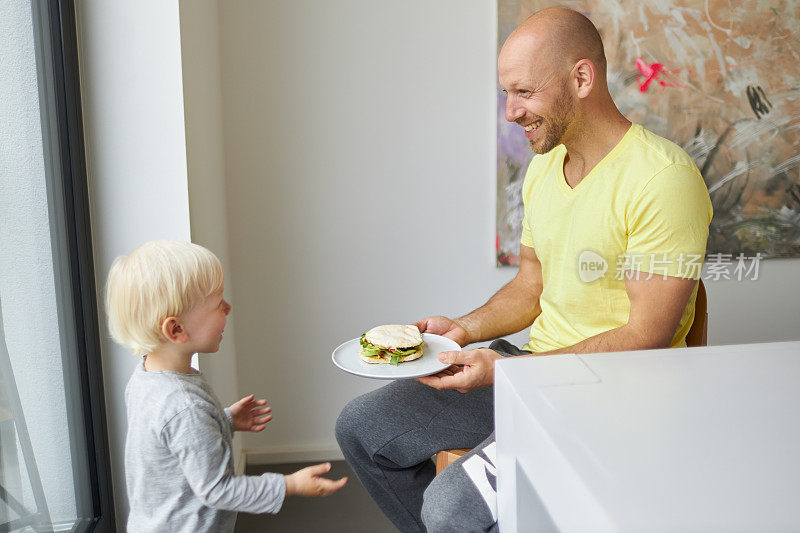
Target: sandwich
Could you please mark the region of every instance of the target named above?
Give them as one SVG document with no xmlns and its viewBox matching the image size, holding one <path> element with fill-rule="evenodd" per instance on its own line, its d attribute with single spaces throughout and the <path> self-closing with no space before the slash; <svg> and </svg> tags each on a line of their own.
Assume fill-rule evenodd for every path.
<svg viewBox="0 0 800 533">
<path fill-rule="evenodd" d="M 360 341 L 361 347 L 359 353 L 361 359 L 369 363 L 388 363 L 392 365 L 397 365 L 402 362 L 414 360 L 422 356 L 424 343 L 418 328 L 413 325 L 383 325 L 371 329 L 361 336 Z"/>
</svg>

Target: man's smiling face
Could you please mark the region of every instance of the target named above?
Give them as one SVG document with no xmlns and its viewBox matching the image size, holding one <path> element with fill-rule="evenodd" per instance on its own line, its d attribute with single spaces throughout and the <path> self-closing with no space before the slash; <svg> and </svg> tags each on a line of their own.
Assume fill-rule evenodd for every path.
<svg viewBox="0 0 800 533">
<path fill-rule="evenodd" d="M 499 84 L 507 95 L 505 119 L 516 123 L 525 129 L 525 134 L 533 151 L 539 154 L 547 153 L 563 141 L 570 124 L 574 118 L 574 100 L 567 86 L 568 72 L 558 72 L 553 61 L 535 60 L 543 55 L 541 51 L 546 47 L 537 47 L 533 39 L 511 37 L 501 49 L 498 61 Z"/>
</svg>

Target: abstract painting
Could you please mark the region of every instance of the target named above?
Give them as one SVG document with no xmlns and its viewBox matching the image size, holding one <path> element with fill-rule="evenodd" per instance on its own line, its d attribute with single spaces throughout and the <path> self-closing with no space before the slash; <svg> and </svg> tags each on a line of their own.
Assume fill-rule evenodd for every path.
<svg viewBox="0 0 800 533">
<path fill-rule="evenodd" d="M 695 161 L 710 192 L 714 210 L 706 254 L 757 255 L 764 257 L 800 257 L 800 3 L 796 0 L 567 0 L 557 4 L 575 9 L 593 20 L 603 38 L 608 64 L 609 91 L 625 117 L 682 146 Z M 520 127 L 504 120 L 505 98 L 498 85 L 497 100 L 498 139 L 497 228 L 495 248 L 498 265 L 518 265 L 522 210 L 521 185 L 532 155 Z M 512 30 L 532 13 L 556 3 L 536 0 L 498 0 L 498 50 Z"/>
</svg>

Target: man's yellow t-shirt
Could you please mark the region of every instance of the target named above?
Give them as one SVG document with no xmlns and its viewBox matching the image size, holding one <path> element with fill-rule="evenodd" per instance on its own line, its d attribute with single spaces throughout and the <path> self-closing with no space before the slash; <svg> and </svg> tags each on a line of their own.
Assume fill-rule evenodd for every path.
<svg viewBox="0 0 800 533">
<path fill-rule="evenodd" d="M 523 187 L 524 213 L 521 244 L 534 248 L 542 267 L 543 291 L 540 298 L 541 312 L 530 328 L 530 341 L 523 349 L 538 352 L 571 346 L 583 340 L 627 323 L 630 309 L 623 273 L 626 269 L 637 271 L 640 277 L 671 276 L 696 279 L 700 277 L 712 213 L 710 198 L 702 176 L 688 154 L 675 144 L 634 123 L 621 140 L 574 189 L 567 184 L 563 171 L 566 148 L 561 144 L 546 154 L 534 157 L 527 171 Z M 685 338 L 694 318 L 695 288 L 670 346 L 685 346 Z"/>
</svg>

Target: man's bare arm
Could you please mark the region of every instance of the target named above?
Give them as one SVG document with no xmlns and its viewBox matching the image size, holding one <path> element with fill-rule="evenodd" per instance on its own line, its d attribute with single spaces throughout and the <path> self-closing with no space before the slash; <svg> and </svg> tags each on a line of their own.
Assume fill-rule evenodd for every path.
<svg viewBox="0 0 800 533">
<path fill-rule="evenodd" d="M 654 277 L 649 280 L 641 279 L 628 279 L 625 286 L 632 305 L 627 324 L 587 339 L 570 347 L 523 357 L 562 353 L 594 353 L 668 347 L 676 331 L 681 316 L 697 280 L 668 277 Z M 415 379 L 436 389 L 454 389 L 464 393 L 494 384 L 494 362 L 502 356 L 490 349 L 484 348 L 474 350 L 445 352 L 438 355 L 441 362 L 458 365 L 435 375 Z"/>
<path fill-rule="evenodd" d="M 536 354 L 541 355 L 568 353 L 593 353 L 661 348 L 668 348 L 677 328 L 684 309 L 688 303 L 697 280 L 673 277 L 655 276 L 648 280 L 646 273 L 639 273 L 639 279 L 635 279 L 635 272 L 634 277 L 628 276 L 626 280 L 626 290 L 631 303 L 629 319 L 625 325 L 588 338 L 572 346 Z"/>
<path fill-rule="evenodd" d="M 516 276 L 489 299 L 483 306 L 456 320 L 468 333 L 468 344 L 490 340 L 518 332 L 531 325 L 541 311 L 539 299 L 543 289 L 541 265 L 533 248 L 521 245 L 520 250 L 521 262 Z"/>
</svg>

